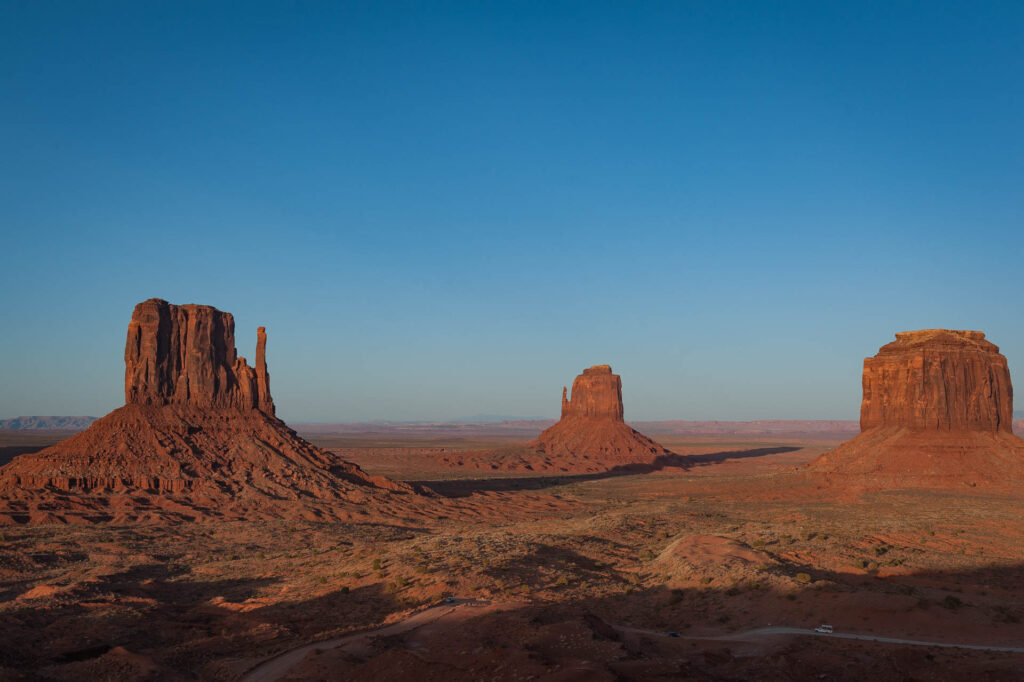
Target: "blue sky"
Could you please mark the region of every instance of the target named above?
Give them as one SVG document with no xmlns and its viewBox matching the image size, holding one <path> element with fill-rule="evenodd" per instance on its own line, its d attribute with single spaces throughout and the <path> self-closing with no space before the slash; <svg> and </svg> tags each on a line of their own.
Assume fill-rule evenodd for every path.
<svg viewBox="0 0 1024 682">
<path fill-rule="evenodd" d="M 447 419 L 475 414 L 556 415 L 562 387 L 587 365 L 609 362 L 623 378 L 627 419 L 857 418 L 862 360 L 902 330 L 932 327 L 981 329 L 1004 350 L 1014 373 L 1024 371 L 1024 328 L 1020 270 L 1024 246 L 1024 5 L 1017 3 L 720 3 L 364 3 L 12 2 L 0 4 L 0 387 L 0 417 L 28 414 L 103 414 L 123 402 L 123 342 L 133 304 L 150 297 L 211 304 L 235 314 L 240 353 L 252 358 L 256 325 L 267 325 L 272 388 L 282 417 L 294 421 Z"/>
</svg>

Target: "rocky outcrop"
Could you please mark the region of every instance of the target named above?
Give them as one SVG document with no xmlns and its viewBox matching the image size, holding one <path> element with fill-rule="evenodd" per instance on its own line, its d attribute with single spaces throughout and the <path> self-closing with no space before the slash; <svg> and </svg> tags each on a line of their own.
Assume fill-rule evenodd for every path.
<svg viewBox="0 0 1024 682">
<path fill-rule="evenodd" d="M 396 498 L 417 499 L 428 491 L 372 475 L 307 442 L 275 416 L 267 369 L 265 328 L 259 327 L 255 369 L 236 353 L 233 316 L 206 305 L 172 305 L 156 298 L 137 305 L 129 324 L 126 347 L 126 405 L 94 422 L 88 429 L 52 447 L 18 457 L 0 469 L 0 523 L 269 518 L 351 519 L 368 517 L 375 509 L 390 516 L 412 507 Z"/>
<path fill-rule="evenodd" d="M 876 356 L 864 360 L 861 430 L 887 426 L 896 426 L 916 430 L 952 431 L 957 430 L 1012 432 L 1012 387 L 1006 359 L 981 331 L 931 330 L 896 333 L 897 340 L 882 347 Z"/>
<path fill-rule="evenodd" d="M 271 415 L 275 415 L 275 406 L 270 394 L 269 377 L 266 360 L 266 346 L 267 340 L 265 327 L 261 326 L 257 328 L 257 341 L 255 371 L 256 375 L 256 381 L 257 409 Z"/>
<path fill-rule="evenodd" d="M 607 419 L 620 422 L 624 421 L 621 388 L 621 377 L 612 373 L 610 365 L 597 365 L 584 370 L 573 382 L 571 400 L 567 398 L 567 388 L 563 387 L 561 418 Z"/>
<path fill-rule="evenodd" d="M 674 458 L 674 454 L 624 423 L 621 377 L 613 373 L 609 365 L 597 365 L 584 370 L 573 382 L 571 398 L 563 386 L 561 419 L 526 446 L 533 454 L 524 458 L 525 468 L 570 471 L 600 471 L 633 466 L 651 466 L 661 458 Z"/>
<path fill-rule="evenodd" d="M 439 457 L 441 464 L 467 469 L 518 471 L 550 471 L 580 473 L 603 472 L 615 470 L 649 470 L 666 466 L 686 466 L 685 460 L 627 425 L 624 420 L 621 378 L 612 372 L 610 365 L 598 365 L 586 369 L 574 380 L 570 397 L 567 387 L 563 387 L 561 403 L 561 419 L 540 433 L 536 439 L 524 445 L 507 447 L 496 450 L 464 451 Z"/>
<path fill-rule="evenodd" d="M 1006 359 L 982 332 L 938 329 L 896 333 L 896 341 L 883 346 L 875 356 L 864 360 L 861 434 L 808 465 L 808 471 L 840 475 L 855 475 L 864 489 L 892 487 L 930 487 L 991 486 L 1024 479 L 1024 441 L 1012 434 L 1012 387 Z"/>
<path fill-rule="evenodd" d="M 125 404 L 154 405 L 190 405 L 202 408 L 220 408 L 259 409 L 273 416 L 274 411 L 265 359 L 266 335 L 263 327 L 258 331 L 257 366 L 255 370 L 236 354 L 233 316 L 210 306 L 192 304 L 174 305 L 160 299 L 150 299 L 136 306 L 129 324 L 125 352 Z"/>
</svg>

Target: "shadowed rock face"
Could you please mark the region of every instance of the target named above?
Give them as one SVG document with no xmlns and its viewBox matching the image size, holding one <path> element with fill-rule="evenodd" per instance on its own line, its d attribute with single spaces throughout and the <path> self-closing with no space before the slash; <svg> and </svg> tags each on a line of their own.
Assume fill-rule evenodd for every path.
<svg viewBox="0 0 1024 682">
<path fill-rule="evenodd" d="M 897 340 L 882 347 L 878 353 L 864 362 L 861 425 L 862 431 L 881 426 L 896 426 L 917 430 L 949 430 L 1012 431 L 1012 387 L 1006 359 L 982 332 L 933 329 L 895 334 Z"/>
<path fill-rule="evenodd" d="M 136 306 L 129 324 L 125 352 L 125 404 L 152 405 L 190 405 L 206 408 L 258 409 L 270 415 L 275 414 L 265 359 L 266 339 L 265 328 L 259 327 L 258 334 L 256 368 L 249 367 L 244 358 L 238 357 L 235 345 L 233 316 L 210 306 L 192 304 L 174 305 L 159 299 L 150 299 Z"/>
<path fill-rule="evenodd" d="M 847 481 L 866 490 L 896 487 L 926 487 L 999 486 L 1024 479 L 1024 441 L 1012 434 L 1012 387 L 1006 360 L 982 332 L 935 329 L 897 333 L 895 341 L 882 347 L 876 355 L 864 361 L 861 434 L 807 465 L 811 471 L 856 477 Z"/>
</svg>

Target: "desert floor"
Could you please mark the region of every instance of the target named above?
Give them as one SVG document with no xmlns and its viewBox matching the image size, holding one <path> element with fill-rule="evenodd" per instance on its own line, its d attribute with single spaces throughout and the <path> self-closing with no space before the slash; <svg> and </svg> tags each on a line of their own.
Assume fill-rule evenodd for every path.
<svg viewBox="0 0 1024 682">
<path fill-rule="evenodd" d="M 508 439 L 456 439 L 317 434 L 309 438 L 374 473 L 425 483 L 453 502 L 474 501 L 459 513 L 353 525 L 282 521 L 115 526 L 23 526 L 3 528 L 0 538 L 0 679 L 27 680 L 268 680 L 656 680 L 660 679 L 1019 680 L 1024 674 L 1024 653 L 878 642 L 756 629 L 834 626 L 836 632 L 925 642 L 1024 648 L 1024 498 L 978 491 L 908 491 L 842 496 L 804 484 L 793 470 L 836 444 L 835 439 L 663 439 L 663 445 L 690 458 L 688 468 L 670 467 L 645 473 L 529 476 L 460 471 L 439 465 L 439 453 L 516 445 Z M 50 444 L 66 434 L 0 433 L 0 460 Z"/>
</svg>

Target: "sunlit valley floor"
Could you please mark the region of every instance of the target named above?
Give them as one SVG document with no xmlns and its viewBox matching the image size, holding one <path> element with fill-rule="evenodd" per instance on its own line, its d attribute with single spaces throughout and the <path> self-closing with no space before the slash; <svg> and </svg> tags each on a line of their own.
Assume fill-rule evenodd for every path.
<svg viewBox="0 0 1024 682">
<path fill-rule="evenodd" d="M 469 512 L 443 519 L 411 518 L 408 522 L 366 525 L 273 521 L 117 526 L 16 526 L 3 528 L 0 543 L 0 679 L 526 680 L 790 679 L 1019 679 L 1024 653 L 891 643 L 802 634 L 749 632 L 763 628 L 833 626 L 836 632 L 925 642 L 1003 647 L 1024 647 L 1024 500 L 975 490 L 887 492 L 842 499 L 797 483 L 792 470 L 837 444 L 830 440 L 709 438 L 662 442 L 689 463 L 640 473 L 532 476 L 467 472 L 438 465 L 438 453 L 507 445 L 511 442 L 314 436 L 309 438 L 374 473 L 424 483 L 453 500 L 475 500 Z M 36 433 L 29 444 L 5 435 L 4 453 L 15 454 L 47 443 Z M 321 640 L 326 643 L 280 659 L 273 657 Z"/>
</svg>

